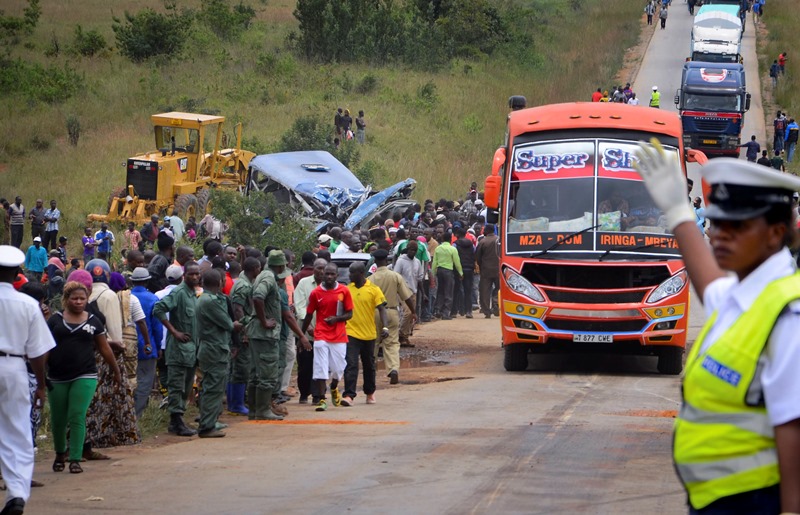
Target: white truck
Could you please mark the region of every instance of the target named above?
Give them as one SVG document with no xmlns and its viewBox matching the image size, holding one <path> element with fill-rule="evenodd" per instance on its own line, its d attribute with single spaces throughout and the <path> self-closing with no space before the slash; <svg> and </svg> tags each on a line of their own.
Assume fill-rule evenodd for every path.
<svg viewBox="0 0 800 515">
<path fill-rule="evenodd" d="M 698 14 L 695 19 L 691 37 L 691 61 L 737 63 L 741 63 L 741 43 L 742 27 L 741 20 L 737 17 L 721 11 L 714 11 Z"/>
</svg>

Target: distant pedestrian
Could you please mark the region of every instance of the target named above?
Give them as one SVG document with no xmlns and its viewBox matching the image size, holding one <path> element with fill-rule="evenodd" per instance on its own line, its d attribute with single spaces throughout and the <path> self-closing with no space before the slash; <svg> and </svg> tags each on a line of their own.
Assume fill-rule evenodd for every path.
<svg viewBox="0 0 800 515">
<path fill-rule="evenodd" d="M 91 260 L 95 258 L 95 252 L 96 248 L 99 244 L 92 235 L 92 227 L 85 227 L 84 231 L 84 235 L 82 238 L 83 252 L 83 256 L 84 264 Z"/>
<path fill-rule="evenodd" d="M 3 229 L 2 237 L 2 241 L 0 241 L 0 244 L 6 245 L 10 245 L 10 237 L 11 233 L 10 226 L 10 212 L 9 214 L 10 203 L 4 198 L 0 198 L 0 205 L 2 205 Z"/>
<path fill-rule="evenodd" d="M 628 106 L 629 105 L 637 106 L 640 105 L 639 100 L 636 96 L 636 94 L 632 92 L 631 97 L 628 102 Z"/>
<path fill-rule="evenodd" d="M 653 21 L 653 17 L 655 13 L 655 5 L 654 1 L 650 0 L 645 7 L 644 11 L 647 17 L 647 25 L 652 27 Z"/>
<path fill-rule="evenodd" d="M 43 246 L 48 250 L 56 249 L 58 242 L 58 233 L 59 229 L 58 222 L 61 216 L 61 213 L 57 206 L 56 200 L 50 200 L 50 209 L 46 210 L 44 214 L 45 228 L 43 240 Z"/>
<path fill-rule="evenodd" d="M 651 97 L 650 99 L 649 106 L 655 108 L 660 108 L 660 93 L 657 86 L 653 86 L 652 89 Z"/>
<path fill-rule="evenodd" d="M 780 151 L 776 150 L 774 155 L 770 162 L 773 168 L 779 171 L 785 171 L 785 167 L 784 162 L 780 155 Z"/>
<path fill-rule="evenodd" d="M 31 235 L 32 239 L 38 237 L 44 242 L 45 222 L 45 210 L 42 199 L 37 199 L 34 208 L 30 211 L 29 216 L 31 223 Z"/>
<path fill-rule="evenodd" d="M 800 126 L 796 123 L 794 118 L 790 118 L 786 129 L 785 142 L 786 155 L 787 157 L 786 161 L 791 163 L 794 155 L 798 140 L 798 136 L 800 133 Z"/>
<path fill-rule="evenodd" d="M 601 89 L 602 88 L 597 88 L 597 90 L 592 94 L 591 101 L 594 102 L 600 102 L 600 101 L 603 96 Z"/>
<path fill-rule="evenodd" d="M 696 0 L 688 0 L 687 2 L 690 15 L 694 15 L 694 9 L 696 4 Z"/>
<path fill-rule="evenodd" d="M 778 59 L 777 59 L 780 70 L 780 74 L 783 75 L 785 74 L 785 65 L 788 58 L 786 50 L 780 54 L 779 55 Z"/>
<path fill-rule="evenodd" d="M 668 15 L 668 7 L 665 3 L 661 8 L 659 15 L 660 22 L 661 26 L 661 29 L 664 30 L 666 26 L 666 23 Z"/>
<path fill-rule="evenodd" d="M 42 246 L 41 237 L 37 236 L 33 240 L 33 244 L 27 248 L 25 259 L 25 267 L 28 274 L 34 278 L 37 282 L 41 281 L 44 271 L 48 264 L 48 253 Z"/>
<path fill-rule="evenodd" d="M 769 71 L 769 75 L 771 79 L 773 88 L 777 87 L 778 81 L 778 77 L 780 73 L 780 69 L 777 58 L 770 67 Z"/>
<path fill-rule="evenodd" d="M 773 144 L 773 149 L 782 151 L 784 148 L 784 140 L 786 135 L 787 119 L 781 111 L 777 111 L 777 115 L 773 122 L 774 133 Z"/>
<path fill-rule="evenodd" d="M 335 133 L 338 138 L 341 139 L 342 132 L 341 121 L 343 113 L 342 108 L 338 108 L 336 112 L 334 117 Z"/>
<path fill-rule="evenodd" d="M 762 166 L 770 167 L 772 166 L 771 161 L 767 154 L 768 154 L 767 150 L 763 150 L 761 153 L 761 157 L 757 160 L 757 164 L 764 165 Z"/>
<path fill-rule="evenodd" d="M 17 196 L 15 199 L 14 203 L 10 204 L 8 211 L 10 218 L 10 223 L 11 245 L 19 249 L 22 243 L 23 235 L 25 212 L 25 207 L 22 203 L 21 197 Z"/>
<path fill-rule="evenodd" d="M 761 150 L 760 144 L 756 140 L 756 136 L 752 135 L 750 141 L 744 144 L 740 145 L 740 149 L 742 147 L 747 147 L 746 156 L 747 160 L 752 162 L 756 161 Z"/>
<path fill-rule="evenodd" d="M 352 125 L 352 118 L 349 109 L 345 109 L 342 117 L 341 118 L 341 130 L 346 140 L 353 140 L 353 134 L 351 129 Z"/>
<path fill-rule="evenodd" d="M 357 129 L 356 134 L 356 138 L 359 144 L 365 144 L 365 135 L 366 123 L 364 119 L 364 112 L 365 111 L 361 110 L 358 112 L 358 116 L 355 120 Z"/>
<path fill-rule="evenodd" d="M 615 89 L 615 90 L 612 97 L 612 102 L 617 103 L 625 103 L 626 98 L 621 85 Z"/>
</svg>

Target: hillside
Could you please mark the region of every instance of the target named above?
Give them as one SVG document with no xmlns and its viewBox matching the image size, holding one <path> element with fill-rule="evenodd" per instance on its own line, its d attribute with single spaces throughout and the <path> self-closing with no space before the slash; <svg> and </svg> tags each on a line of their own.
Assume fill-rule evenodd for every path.
<svg viewBox="0 0 800 515">
<path fill-rule="evenodd" d="M 607 86 L 621 65 L 624 51 L 637 40 L 641 24 L 641 0 L 531 0 L 492 3 L 502 12 L 512 13 L 515 35 L 528 41 L 522 52 L 511 42 L 490 55 L 476 50 L 470 58 L 456 57 L 430 72 L 410 63 L 323 63 L 308 61 L 287 48 L 287 36 L 298 29 L 293 0 L 249 0 L 255 15 L 248 28 L 225 40 L 200 23 L 187 23 L 186 47 L 178 59 L 150 59 L 136 64 L 119 53 L 112 28 L 114 17 L 124 20 L 124 12 L 136 13 L 147 7 L 163 14 L 164 3 L 152 0 L 105 2 L 98 0 L 40 0 L 41 16 L 30 34 L 23 33 L 11 44 L 6 37 L 2 74 L 22 63 L 66 72 L 65 82 L 50 87 L 69 90 L 71 81 L 80 85 L 64 100 L 41 99 L 35 84 L 14 83 L 16 90 L 0 89 L 0 197 L 20 195 L 30 207 L 36 197 L 58 199 L 65 214 L 67 234 L 76 237 L 87 213 L 104 211 L 109 191 L 125 182 L 123 162 L 130 155 L 153 148 L 148 115 L 171 109 L 212 112 L 226 116 L 229 122 L 243 121 L 245 139 L 256 152 L 272 148 L 300 116 L 322 116 L 331 123 L 337 106 L 367 113 L 367 144 L 361 148 L 361 162 L 371 161 L 380 172 L 376 180 L 378 188 L 410 176 L 418 181 L 417 199 L 462 196 L 470 180 L 481 182 L 488 171 L 493 151 L 503 138 L 507 98 L 514 93 L 527 96 L 529 105 L 586 99 L 597 86 Z M 73 53 L 77 25 L 84 35 L 94 30 L 104 38 L 107 47 L 92 58 Z M 8 0 L 3 3 L 5 16 L 22 17 L 28 1 Z M 177 0 L 177 8 L 199 11 L 208 0 Z M 67 120 L 80 124 L 77 147 L 68 143 Z"/>
</svg>

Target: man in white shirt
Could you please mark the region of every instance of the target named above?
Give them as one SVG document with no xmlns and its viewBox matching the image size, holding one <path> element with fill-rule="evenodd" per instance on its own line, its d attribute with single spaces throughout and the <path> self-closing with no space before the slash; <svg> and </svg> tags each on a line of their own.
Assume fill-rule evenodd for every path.
<svg viewBox="0 0 800 515">
<path fill-rule="evenodd" d="M 353 233 L 350 231 L 343 231 L 340 236 L 341 242 L 336 248 L 334 252 L 335 254 L 343 253 L 358 252 L 358 246 L 354 242 Z"/>
<path fill-rule="evenodd" d="M 313 264 L 313 275 L 302 278 L 295 287 L 293 298 L 297 318 L 302 321 L 306 315 L 311 291 L 322 283 L 324 276 L 324 270 L 327 263 L 326 259 L 317 258 Z M 298 367 L 298 389 L 300 394 L 299 401 L 302 405 L 308 403 L 308 399 L 312 393 L 313 359 L 313 349 L 308 351 L 298 349 L 296 362 Z M 314 316 L 307 332 L 312 335 L 317 321 Z M 315 404 L 319 399 L 313 398 Z"/>
<path fill-rule="evenodd" d="M 415 239 L 408 242 L 404 253 L 399 256 L 394 265 L 393 270 L 402 276 L 412 293 L 412 301 L 416 306 L 416 297 L 419 285 L 424 278 L 424 272 L 423 263 L 415 258 L 418 251 L 418 243 Z M 401 347 L 406 346 L 413 347 L 409 340 L 413 332 L 414 321 L 408 309 L 403 309 L 401 313 L 401 319 L 399 337 Z"/>
<path fill-rule="evenodd" d="M 0 248 L 0 337 L 0 436 L 0 469 L 6 485 L 6 501 L 2 513 L 21 514 L 29 497 L 34 464 L 34 453 L 31 435 L 30 415 L 31 407 L 26 358 L 34 372 L 37 383 L 35 398 L 38 406 L 43 406 L 46 397 L 45 376 L 46 352 L 55 347 L 55 343 L 43 317 L 38 302 L 28 296 L 15 291 L 12 284 L 25 257 L 21 250 L 3 244 Z"/>
</svg>

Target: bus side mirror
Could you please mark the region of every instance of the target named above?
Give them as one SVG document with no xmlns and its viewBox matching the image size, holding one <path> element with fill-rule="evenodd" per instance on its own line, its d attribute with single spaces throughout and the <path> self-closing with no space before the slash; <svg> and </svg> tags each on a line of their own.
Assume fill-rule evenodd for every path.
<svg viewBox="0 0 800 515">
<path fill-rule="evenodd" d="M 746 95 L 745 106 L 745 111 L 747 111 L 750 109 L 751 101 L 751 94 L 747 93 Z"/>
<path fill-rule="evenodd" d="M 674 103 L 677 107 L 679 105 L 680 101 L 681 90 L 679 88 L 676 92 L 674 99 Z"/>
<path fill-rule="evenodd" d="M 502 182 L 502 178 L 500 175 L 500 169 L 504 166 L 506 159 L 506 151 L 505 147 L 501 147 L 496 150 L 492 165 L 492 174 L 486 178 L 484 192 L 484 202 L 487 207 L 487 212 L 490 210 L 497 210 L 499 206 L 499 201 Z"/>
</svg>

